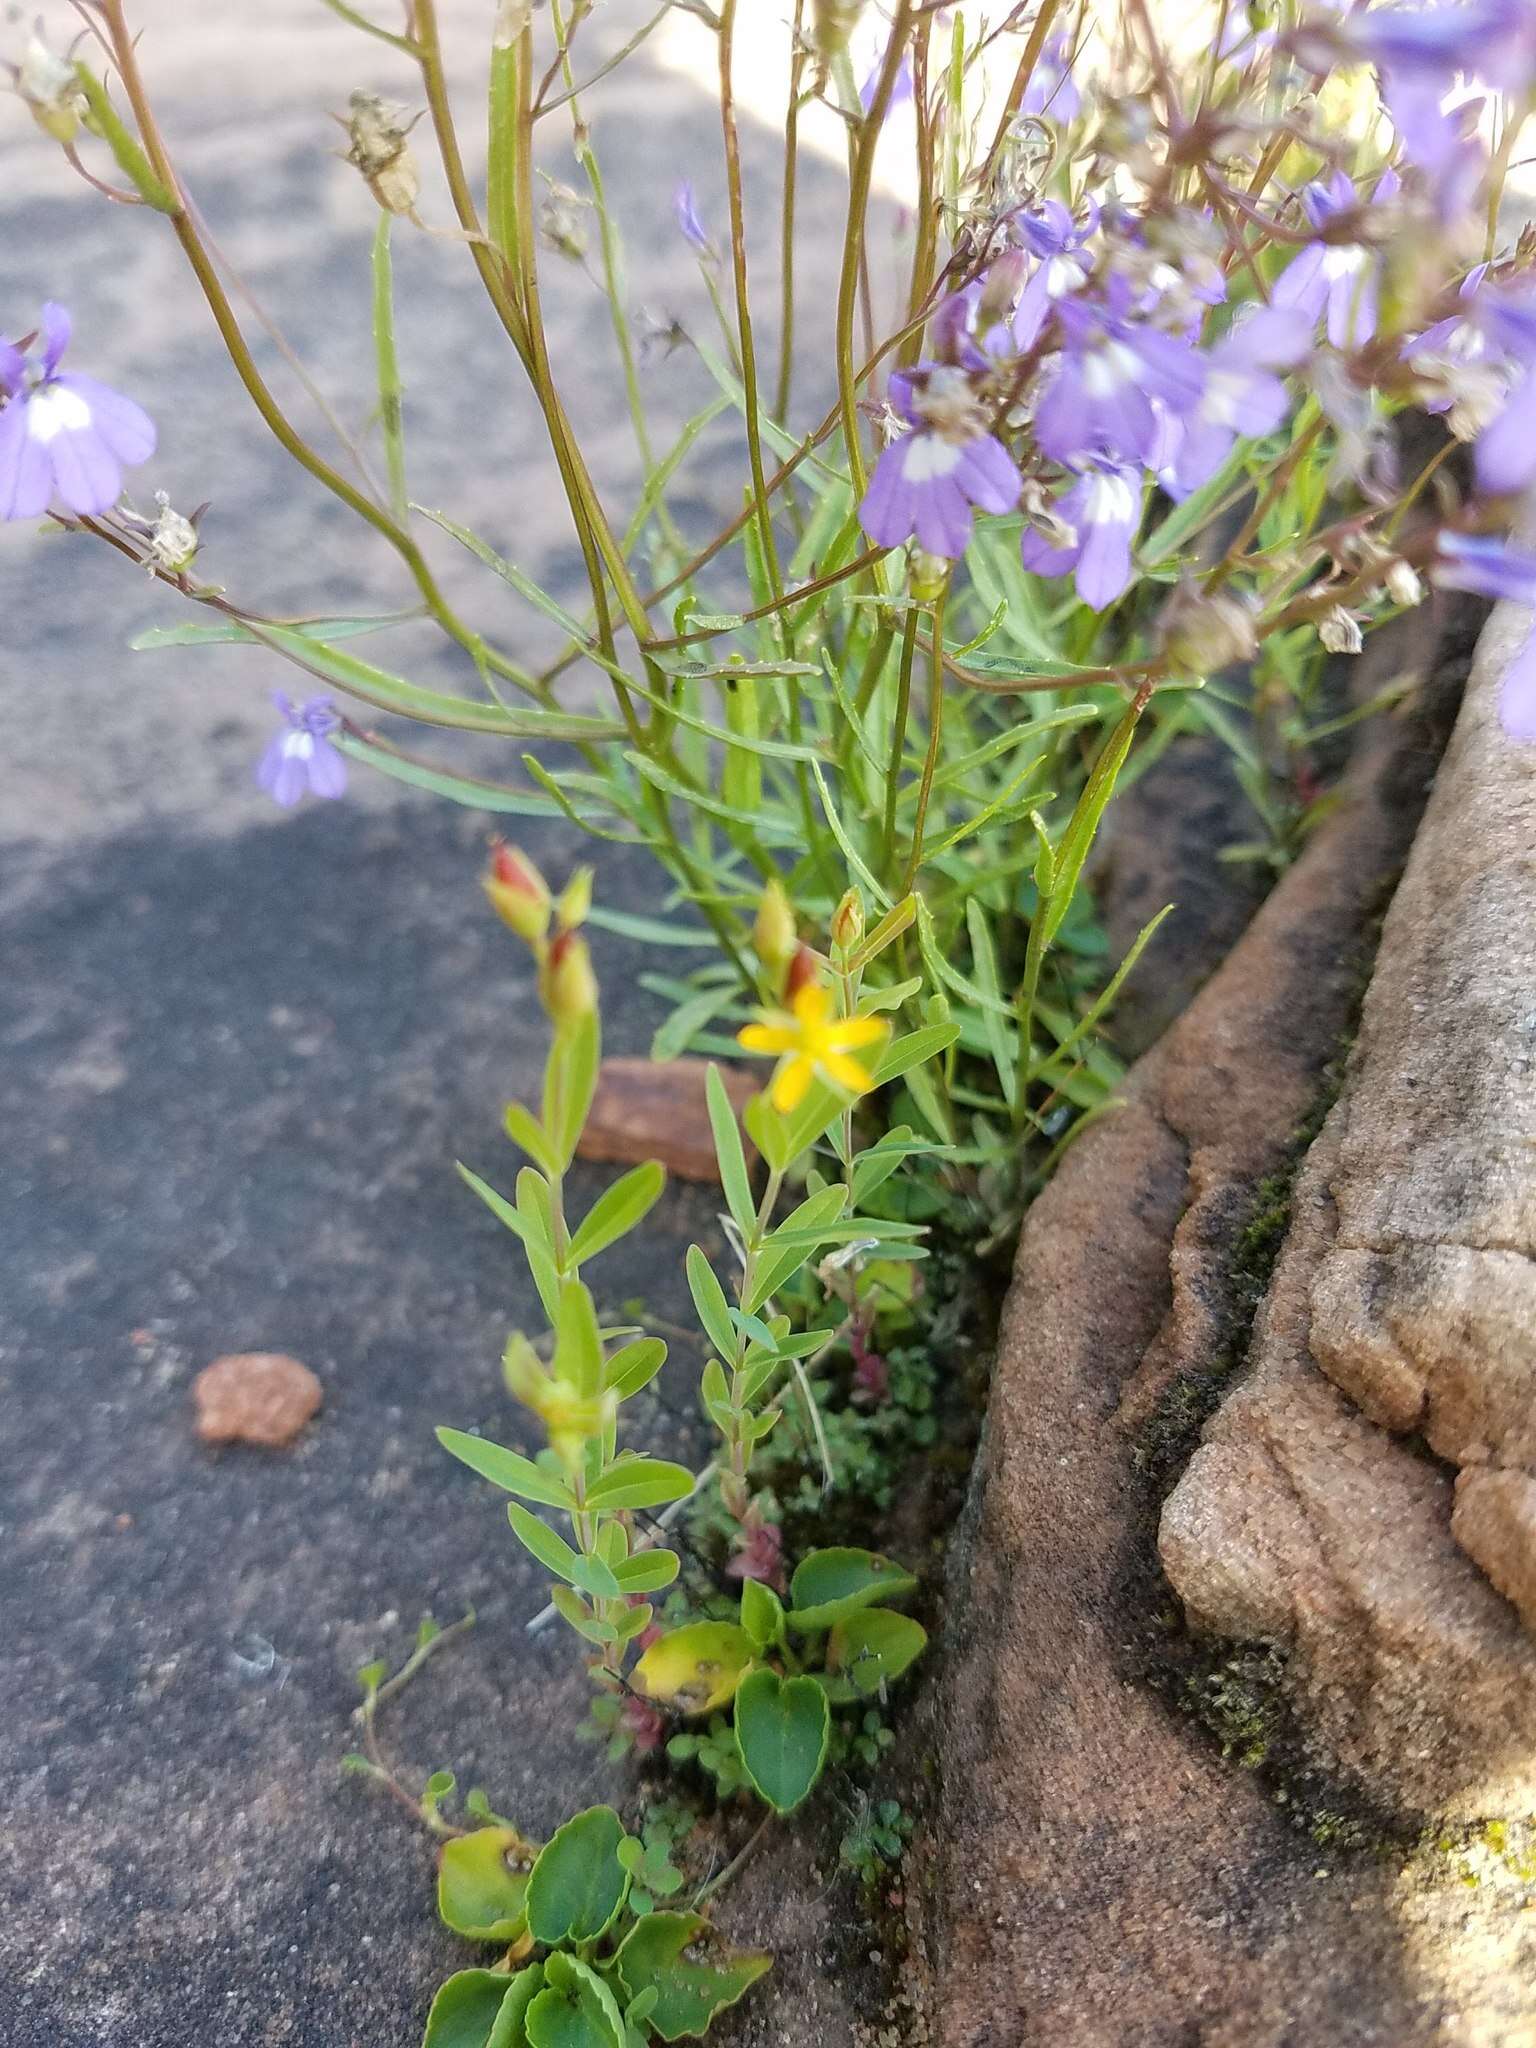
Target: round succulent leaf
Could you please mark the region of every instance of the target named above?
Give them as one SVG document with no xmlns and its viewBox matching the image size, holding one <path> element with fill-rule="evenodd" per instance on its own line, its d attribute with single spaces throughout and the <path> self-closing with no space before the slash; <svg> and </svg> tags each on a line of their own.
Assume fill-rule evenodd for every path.
<svg viewBox="0 0 1536 2048">
<path fill-rule="evenodd" d="M 657 1911 L 633 1928 L 618 1951 L 617 1964 L 621 1982 L 631 2001 L 631 2017 L 648 1997 L 643 2013 L 650 2029 L 666 2043 L 703 2037 L 717 2014 L 736 2003 L 772 1965 L 767 1954 L 728 1954 L 715 1963 L 686 1953 L 708 1930 L 708 1922 L 699 1914 Z"/>
<path fill-rule="evenodd" d="M 744 1678 L 736 1694 L 734 1725 L 742 1763 L 755 1789 L 776 1812 L 784 1815 L 799 1806 L 809 1794 L 821 1772 L 830 1735 L 830 1709 L 825 1691 L 812 1676 L 783 1679 L 772 1670 L 758 1669 Z"/>
<path fill-rule="evenodd" d="M 712 1711 L 730 1700 L 753 1657 L 753 1644 L 744 1630 L 735 1624 L 719 1622 L 689 1623 L 660 1637 L 640 1657 L 629 1677 L 635 1691 L 691 1715 Z"/>
<path fill-rule="evenodd" d="M 809 1553 L 796 1570 L 791 1581 L 791 1607 L 787 1619 L 793 1630 L 810 1632 L 829 1627 L 847 1615 L 913 1591 L 917 1584 L 915 1577 L 889 1557 L 856 1548 L 830 1548 Z"/>
<path fill-rule="evenodd" d="M 439 1856 L 438 1909 L 445 1924 L 466 1937 L 506 1943 L 516 1940 L 526 1927 L 526 1894 L 535 1850 L 514 1829 L 488 1826 L 446 1841 Z"/>
<path fill-rule="evenodd" d="M 627 2030 L 611 1988 L 587 1965 L 570 1955 L 555 1953 L 544 1964 L 545 1984 L 528 2006 L 525 2024 L 529 2048 L 626 2048 Z"/>
<path fill-rule="evenodd" d="M 517 2031 L 498 2031 L 501 2011 L 524 1978 L 541 1976 L 538 1970 L 520 1972 L 515 1979 L 500 1971 L 473 1969 L 455 1973 L 440 1986 L 429 2011 L 422 2048 L 523 2048 Z M 512 2026 L 521 2025 L 521 2014 L 514 2008 Z M 527 1995 L 519 1992 L 519 2003 L 526 2007 Z"/>
<path fill-rule="evenodd" d="M 908 1670 L 927 1644 L 927 1631 L 910 1617 L 883 1609 L 870 1609 L 851 1615 L 834 1626 L 827 1642 L 827 1673 L 846 1677 L 858 1694 L 871 1698 Z"/>
<path fill-rule="evenodd" d="M 596 1806 L 579 1813 L 557 1830 L 533 1864 L 526 1897 L 528 1926 L 536 1939 L 547 1946 L 595 1940 L 611 1924 L 624 1900 L 631 1879 L 617 1855 L 626 1830 L 612 1807 Z"/>
</svg>

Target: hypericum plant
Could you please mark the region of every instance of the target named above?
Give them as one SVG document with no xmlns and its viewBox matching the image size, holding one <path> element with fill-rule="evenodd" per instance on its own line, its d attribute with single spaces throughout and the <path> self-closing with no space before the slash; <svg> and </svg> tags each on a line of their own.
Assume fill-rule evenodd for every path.
<svg viewBox="0 0 1536 2048">
<path fill-rule="evenodd" d="M 598 1805 L 570 1818 L 543 1847 L 527 1843 L 512 1826 L 491 1826 L 456 1835 L 440 1851 L 438 1904 L 441 1917 L 452 1930 L 505 1952 L 498 1967 L 461 1970 L 441 1985 L 429 2014 L 423 2048 L 481 2048 L 629 2048 L 702 2036 L 719 2013 L 737 2002 L 771 1964 L 767 1955 L 734 1953 L 719 1946 L 701 1913 L 658 1908 L 644 1887 L 654 1870 L 653 1844 L 627 1832 L 613 1808 Z"/>
<path fill-rule="evenodd" d="M 565 1180 L 592 1098 L 599 1060 L 598 993 L 580 923 L 590 908 L 590 877 L 582 870 L 556 900 L 527 856 L 498 846 L 485 885 L 498 913 L 532 950 L 552 1032 L 539 1113 L 511 1104 L 506 1129 L 528 1158 L 511 1203 L 470 1173 L 464 1177 L 518 1237 L 551 1328 L 542 1349 L 517 1332 L 503 1355 L 507 1387 L 541 1424 L 549 1444 L 536 1460 L 458 1430 L 439 1430 L 446 1449 L 514 1497 L 508 1516 L 521 1543 L 555 1578 L 554 1607 L 595 1652 L 590 1668 L 606 1693 L 655 1703 L 664 1715 L 700 1719 L 732 1708 L 735 1753 L 745 1780 L 776 1813 L 790 1812 L 809 1794 L 826 1760 L 831 1708 L 879 1696 L 922 1652 L 924 1629 L 888 1607 L 917 1584 L 900 1566 L 863 1549 L 816 1549 L 795 1566 L 786 1607 L 770 1583 L 779 1559 L 743 1569 L 739 1620 L 701 1619 L 661 1632 L 650 1599 L 678 1576 L 677 1552 L 647 1538 L 635 1518 L 688 1497 L 700 1482 L 687 1467 L 619 1448 L 621 1406 L 651 1381 L 667 1355 L 663 1339 L 604 1324 L 581 1268 L 641 1222 L 663 1188 L 662 1167 L 644 1163 L 618 1179 L 578 1223 L 566 1217 Z M 866 935 L 854 898 L 841 908 L 828 961 L 797 940 L 783 892 L 768 890 L 755 923 L 759 979 L 774 1004 L 740 1034 L 746 1049 L 780 1056 L 768 1088 L 744 1113 L 765 1162 L 761 1195 L 754 1198 L 745 1145 L 718 1069 L 709 1069 L 708 1102 L 736 1267 L 728 1290 L 699 1245 L 689 1247 L 686 1272 L 706 1346 L 700 1398 L 720 1441 L 710 1476 L 748 1554 L 767 1530 L 752 1484 L 754 1458 L 794 1398 L 814 1407 L 801 1362 L 839 1342 L 854 1318 L 797 1332 L 775 1298 L 820 1258 L 903 1261 L 921 1257 L 921 1224 L 859 1214 L 859 1206 L 918 1142 L 898 1129 L 858 1152 L 852 1128 L 856 1098 L 937 1058 L 957 1035 L 947 1020 L 896 1038 L 864 988 L 865 971 L 910 925 L 910 902 Z M 793 1173 L 811 1190 L 779 1221 L 781 1189 Z M 813 1162 L 823 1138 L 839 1171 L 828 1179 Z M 563 1516 L 564 1535 L 537 1508 Z"/>
</svg>

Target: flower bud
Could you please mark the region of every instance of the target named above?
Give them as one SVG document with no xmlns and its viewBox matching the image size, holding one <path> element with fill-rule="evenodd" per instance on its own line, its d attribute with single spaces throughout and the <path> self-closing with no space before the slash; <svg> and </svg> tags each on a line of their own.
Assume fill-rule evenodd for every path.
<svg viewBox="0 0 1536 2048">
<path fill-rule="evenodd" d="M 599 992 L 586 941 L 573 931 L 561 931 L 551 944 L 541 975 L 541 993 L 547 1013 L 557 1027 L 573 1025 L 596 1013 Z"/>
<path fill-rule="evenodd" d="M 574 931 L 584 923 L 591 907 L 593 884 L 593 869 L 589 866 L 582 866 L 574 871 L 555 904 L 556 921 L 561 931 Z"/>
<path fill-rule="evenodd" d="M 845 52 L 866 0 L 814 0 L 810 40 L 819 57 L 827 58 Z"/>
<path fill-rule="evenodd" d="M 845 954 L 857 947 L 865 932 L 865 910 L 859 891 L 851 887 L 838 905 L 831 922 L 831 935 L 834 946 Z"/>
<path fill-rule="evenodd" d="M 775 991 L 781 987 L 798 942 L 795 918 L 790 902 L 781 882 L 775 878 L 768 882 L 761 897 L 753 928 L 753 943 L 760 963 Z"/>
<path fill-rule="evenodd" d="M 1394 603 L 1406 609 L 1416 606 L 1424 599 L 1424 585 L 1413 565 L 1404 559 L 1397 558 L 1386 571 L 1384 585 L 1388 595 Z"/>
<path fill-rule="evenodd" d="M 538 231 L 540 239 L 552 252 L 578 264 L 585 260 L 587 244 L 583 202 L 579 194 L 565 184 L 551 180 L 542 198 L 538 213 Z"/>
<path fill-rule="evenodd" d="M 1164 608 L 1158 624 L 1159 642 L 1172 665 L 1183 673 L 1203 678 L 1236 664 L 1253 659 L 1258 649 L 1252 609 L 1240 597 L 1224 589 L 1208 594 L 1193 583 L 1184 582 L 1174 591 Z"/>
<path fill-rule="evenodd" d="M 420 173 L 406 138 L 414 121 L 403 123 L 403 110 L 385 102 L 377 96 L 360 90 L 351 93 L 349 117 L 342 124 L 347 128 L 350 145 L 345 158 L 359 170 L 380 206 L 393 215 L 411 215 L 420 189 Z"/>
<path fill-rule="evenodd" d="M 932 603 L 941 596 L 946 586 L 952 566 L 948 559 L 930 554 L 915 545 L 910 552 L 908 563 L 908 588 L 910 597 L 918 603 Z"/>
<path fill-rule="evenodd" d="M 490 869 L 483 879 L 483 886 L 493 906 L 506 924 L 526 943 L 536 950 L 541 946 L 548 932 L 551 910 L 549 891 L 537 868 L 521 853 L 498 841 L 493 846 Z"/>
<path fill-rule="evenodd" d="M 56 54 L 44 41 L 41 22 L 28 41 L 20 67 L 10 66 L 16 91 L 27 106 L 38 126 L 55 140 L 66 145 L 72 143 L 79 129 L 84 103 L 74 65 Z"/>
</svg>

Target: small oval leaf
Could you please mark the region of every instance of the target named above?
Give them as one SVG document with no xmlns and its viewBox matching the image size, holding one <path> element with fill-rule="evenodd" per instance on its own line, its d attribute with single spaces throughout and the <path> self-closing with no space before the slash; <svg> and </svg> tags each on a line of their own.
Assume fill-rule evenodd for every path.
<svg viewBox="0 0 1536 2048">
<path fill-rule="evenodd" d="M 706 1713 L 723 1705 L 731 1698 L 752 1658 L 752 1643 L 742 1628 L 730 1623 L 702 1622 L 685 1625 L 664 1635 L 647 1649 L 629 1676 L 633 1689 L 691 1715 Z"/>
<path fill-rule="evenodd" d="M 519 1938 L 526 1924 L 526 1894 L 535 1850 L 513 1829 L 489 1826 L 448 1840 L 439 1855 L 438 1908 L 445 1925 L 470 1938 L 509 1943 Z"/>
<path fill-rule="evenodd" d="M 825 1692 L 813 1677 L 782 1678 L 769 1669 L 751 1671 L 737 1690 L 734 1723 L 743 1765 L 762 1798 L 782 1816 L 804 1802 L 822 1771 L 830 1732 L 830 1710 Z"/>
<path fill-rule="evenodd" d="M 857 1548 L 829 1548 L 810 1553 L 795 1571 L 791 1584 L 791 1610 L 787 1618 L 792 1628 L 804 1632 L 825 1628 L 860 1610 L 901 1596 L 914 1590 L 918 1582 L 908 1571 L 887 1557 Z"/>
<path fill-rule="evenodd" d="M 594 1940 L 612 1923 L 628 1890 L 629 1878 L 616 1852 L 626 1833 L 618 1816 L 610 1806 L 595 1806 L 573 1817 L 557 1830 L 534 1863 L 527 1891 L 528 1926 L 537 1940 L 548 1946 Z"/>
</svg>

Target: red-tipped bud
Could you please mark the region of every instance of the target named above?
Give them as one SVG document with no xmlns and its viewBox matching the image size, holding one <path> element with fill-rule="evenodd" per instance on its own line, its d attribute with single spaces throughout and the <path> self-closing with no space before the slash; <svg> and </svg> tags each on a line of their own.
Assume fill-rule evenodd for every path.
<svg viewBox="0 0 1536 2048">
<path fill-rule="evenodd" d="M 482 880 L 487 896 L 500 917 L 526 943 L 537 951 L 547 935 L 552 910 L 548 888 L 536 867 L 522 853 L 497 840 L 493 846 L 490 868 Z"/>
<path fill-rule="evenodd" d="M 599 992 L 586 941 L 574 932 L 558 933 L 549 948 L 541 977 L 541 991 L 547 1012 L 557 1027 L 572 1025 L 593 1014 L 597 1010 Z"/>
<path fill-rule="evenodd" d="M 857 947 L 863 937 L 865 929 L 865 912 L 862 898 L 857 888 L 849 888 L 833 915 L 830 931 L 834 947 L 845 954 Z"/>
<path fill-rule="evenodd" d="M 797 948 L 790 962 L 785 980 L 785 999 L 790 1001 L 805 988 L 817 982 L 820 974 L 820 961 L 810 947 L 802 943 Z"/>
</svg>

